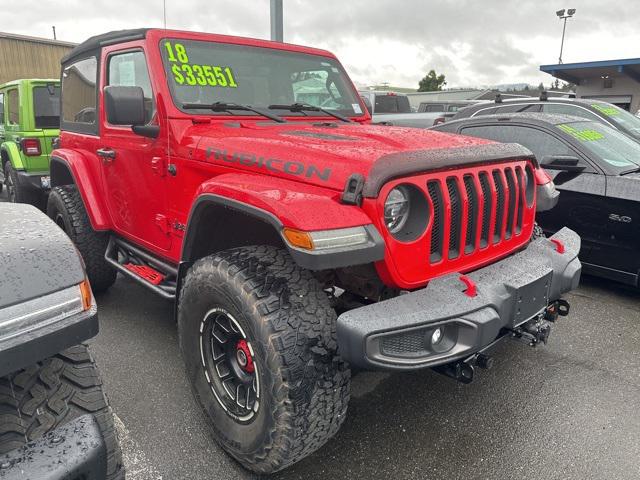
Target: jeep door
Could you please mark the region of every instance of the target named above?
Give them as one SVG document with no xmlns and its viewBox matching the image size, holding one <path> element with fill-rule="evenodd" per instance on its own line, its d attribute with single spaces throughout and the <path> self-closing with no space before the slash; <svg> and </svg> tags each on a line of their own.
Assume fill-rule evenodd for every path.
<svg viewBox="0 0 640 480">
<path fill-rule="evenodd" d="M 166 217 L 166 187 L 165 156 L 166 138 L 150 138 L 134 133 L 130 126 L 118 126 L 109 124 L 106 118 L 105 108 L 101 108 L 101 144 L 97 154 L 102 157 L 102 178 L 111 217 L 117 232 L 138 242 L 159 253 L 170 249 L 171 242 Z M 145 100 L 145 118 L 148 124 L 157 124 L 156 101 L 145 55 L 140 41 L 103 49 L 102 58 L 102 85 L 138 86 L 143 89 Z"/>
</svg>

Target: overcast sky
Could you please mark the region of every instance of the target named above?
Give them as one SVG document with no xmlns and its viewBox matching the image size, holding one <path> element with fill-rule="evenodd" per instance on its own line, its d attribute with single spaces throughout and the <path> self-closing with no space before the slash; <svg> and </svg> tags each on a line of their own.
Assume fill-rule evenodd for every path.
<svg viewBox="0 0 640 480">
<path fill-rule="evenodd" d="M 562 27 L 555 14 L 556 10 L 567 7 L 577 8 L 577 15 L 568 22 L 563 61 L 569 62 L 636 57 L 640 56 L 640 0 L 616 2 L 597 0 L 331 0 L 284 0 L 284 41 L 329 49 L 337 55 L 357 84 L 368 85 L 388 82 L 395 86 L 416 87 L 419 80 L 430 68 L 446 75 L 449 88 L 522 82 L 549 84 L 553 78 L 538 71 L 540 64 L 557 63 Z M 92 35 L 110 30 L 148 26 L 162 26 L 162 0 L 0 0 L 0 30 L 27 35 L 51 37 L 51 25 L 56 25 L 59 39 L 78 42 Z M 167 0 L 167 27 L 264 38 L 269 38 L 269 0 Z"/>
</svg>

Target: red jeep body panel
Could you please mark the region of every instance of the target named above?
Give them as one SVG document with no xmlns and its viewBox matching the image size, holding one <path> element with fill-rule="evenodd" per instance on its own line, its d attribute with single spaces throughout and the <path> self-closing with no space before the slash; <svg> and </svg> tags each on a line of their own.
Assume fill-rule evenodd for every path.
<svg viewBox="0 0 640 480">
<path fill-rule="evenodd" d="M 341 194 L 350 175 L 358 173 L 366 178 L 373 164 L 383 155 L 421 150 L 467 147 L 491 143 L 484 140 L 416 129 L 369 125 L 370 117 L 362 103 L 363 114 L 352 123 L 342 123 L 331 117 L 306 117 L 281 115 L 289 122 L 278 124 L 256 115 L 207 115 L 205 110 L 191 115 L 178 109 L 171 98 L 160 53 L 160 42 L 166 37 L 238 44 L 300 52 L 334 58 L 330 52 L 304 47 L 254 39 L 188 32 L 148 30 L 145 39 L 105 46 L 101 49 L 98 100 L 99 136 L 61 131 L 61 147 L 53 155 L 68 163 L 85 202 L 93 227 L 97 230 L 110 230 L 175 264 L 181 261 L 184 235 L 192 206 L 199 196 L 209 193 L 229 198 L 272 214 L 285 226 L 307 231 L 324 230 L 373 224 L 384 238 L 386 246 L 385 259 L 375 265 L 386 285 L 407 289 L 422 287 L 432 278 L 453 271 L 468 271 L 512 253 L 527 242 L 533 229 L 535 202 L 523 211 L 518 235 L 485 249 L 480 248 L 478 233 L 475 252 L 437 263 L 428 262 L 432 224 L 415 242 L 403 243 L 394 239 L 383 224 L 383 204 L 387 194 L 398 183 L 409 182 L 425 192 L 428 179 L 439 179 L 444 187 L 447 179 L 453 175 L 461 182 L 464 174 L 475 175 L 486 167 L 478 166 L 418 174 L 386 183 L 377 199 L 367 198 L 361 206 L 340 203 Z M 156 105 L 155 123 L 160 127 L 160 135 L 152 140 L 133 133 L 129 127 L 108 125 L 103 105 L 108 59 L 112 53 L 142 49 L 146 57 Z M 94 152 L 104 148 L 113 148 L 119 153 L 115 161 L 106 161 Z M 468 219 L 466 195 L 462 194 L 462 219 Z M 507 159 L 505 165 L 525 169 L 527 162 L 512 162 Z M 451 202 L 442 206 L 447 216 L 451 213 Z M 169 163 L 176 169 L 175 177 L 166 171 Z"/>
</svg>

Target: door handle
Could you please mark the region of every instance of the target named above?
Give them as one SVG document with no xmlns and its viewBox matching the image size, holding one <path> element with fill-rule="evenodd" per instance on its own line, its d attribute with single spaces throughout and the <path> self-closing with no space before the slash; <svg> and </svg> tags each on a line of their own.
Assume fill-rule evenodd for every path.
<svg viewBox="0 0 640 480">
<path fill-rule="evenodd" d="M 116 159 L 116 153 L 114 150 L 107 148 L 101 148 L 103 149 L 98 149 L 96 152 L 98 156 L 102 157 L 104 163 L 109 163 Z"/>
</svg>

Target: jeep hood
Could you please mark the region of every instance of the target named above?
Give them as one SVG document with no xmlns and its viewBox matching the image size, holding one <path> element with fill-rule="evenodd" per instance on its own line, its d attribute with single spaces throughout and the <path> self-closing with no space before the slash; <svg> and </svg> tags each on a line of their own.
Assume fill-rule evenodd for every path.
<svg viewBox="0 0 640 480">
<path fill-rule="evenodd" d="M 197 144 L 193 156 L 195 160 L 293 180 L 342 191 L 349 176 L 356 173 L 376 184 L 365 190 L 365 196 L 375 196 L 381 183 L 395 177 L 437 169 L 453 168 L 465 164 L 532 156 L 528 150 L 509 144 L 498 144 L 482 139 L 420 129 L 362 124 L 293 122 L 281 124 L 266 122 L 247 122 L 243 121 L 194 125 L 185 134 Z"/>
</svg>

